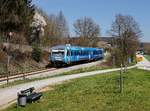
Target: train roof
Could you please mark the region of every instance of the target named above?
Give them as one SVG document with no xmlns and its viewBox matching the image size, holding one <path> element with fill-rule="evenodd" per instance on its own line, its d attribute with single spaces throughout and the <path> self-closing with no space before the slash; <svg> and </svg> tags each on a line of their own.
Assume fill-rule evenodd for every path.
<svg viewBox="0 0 150 111">
<path fill-rule="evenodd" d="M 57 45 L 55 46 L 54 46 L 50 49 L 67 49 L 65 48 L 69 49 L 76 50 L 82 49 L 83 51 L 84 49 L 93 50 L 103 49 L 104 48 L 100 48 L 86 47 L 75 46 L 69 45 Z"/>
</svg>

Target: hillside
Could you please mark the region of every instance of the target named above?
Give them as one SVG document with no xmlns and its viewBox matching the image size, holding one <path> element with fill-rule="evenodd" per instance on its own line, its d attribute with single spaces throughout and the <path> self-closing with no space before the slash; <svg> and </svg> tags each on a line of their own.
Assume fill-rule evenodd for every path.
<svg viewBox="0 0 150 111">
<path fill-rule="evenodd" d="M 38 62 L 35 61 L 32 56 L 32 47 L 27 46 L 19 47 L 20 46 L 14 48 L 14 45 L 10 45 L 11 48 L 9 50 L 10 60 L 8 68 L 9 70 L 7 70 L 8 57 L 8 53 L 4 46 L 2 44 L 0 47 L 0 74 L 3 74 L 8 72 L 9 71 L 11 72 L 9 73 L 15 73 L 28 72 L 41 69 L 45 68 L 45 67 L 49 62 L 48 63 L 48 58 L 49 52 L 45 51 L 42 51 L 41 56 L 41 60 Z"/>
</svg>

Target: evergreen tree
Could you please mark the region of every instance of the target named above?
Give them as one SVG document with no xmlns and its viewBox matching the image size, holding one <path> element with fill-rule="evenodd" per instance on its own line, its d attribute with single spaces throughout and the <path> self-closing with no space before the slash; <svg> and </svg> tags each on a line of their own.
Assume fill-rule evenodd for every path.
<svg viewBox="0 0 150 111">
<path fill-rule="evenodd" d="M 27 34 L 28 33 L 30 24 L 33 18 L 34 12 L 34 6 L 31 4 L 32 0 L 0 0 L 0 29 L 1 33 L 5 33 L 5 34 L 11 31 L 14 32 L 18 33 L 23 32 L 25 34 Z"/>
</svg>

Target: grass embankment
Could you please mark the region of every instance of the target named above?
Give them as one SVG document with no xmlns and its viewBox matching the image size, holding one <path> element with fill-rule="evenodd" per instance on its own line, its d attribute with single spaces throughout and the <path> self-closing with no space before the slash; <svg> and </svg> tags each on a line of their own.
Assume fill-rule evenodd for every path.
<svg viewBox="0 0 150 111">
<path fill-rule="evenodd" d="M 145 57 L 149 62 L 150 60 L 150 55 L 145 55 Z"/>
<path fill-rule="evenodd" d="M 43 98 L 38 102 L 33 103 L 28 105 L 24 108 L 18 107 L 20 108 L 15 108 L 15 105 L 12 106 L 5 110 L 3 111 L 94 111 L 145 111 L 149 111 L 150 109 L 150 75 L 148 71 L 140 70 L 136 69 L 132 69 L 123 75 L 124 80 L 123 91 L 122 93 L 119 93 L 119 72 L 115 72 L 111 73 L 108 75 L 99 75 L 77 79 L 67 82 L 61 85 L 53 86 L 53 90 L 44 92 Z"/>
<path fill-rule="evenodd" d="M 84 68 L 81 68 L 79 69 L 66 72 L 65 72 L 61 75 L 67 75 L 74 74 L 87 72 L 99 70 L 109 69 L 113 67 L 107 66 L 103 65 L 105 66 L 101 65 L 97 65 L 95 66 L 88 67 Z"/>
<path fill-rule="evenodd" d="M 22 80 L 18 80 L 11 82 L 7 83 L 9 84 L 0 85 L 0 88 L 4 88 L 16 85 L 25 83 L 32 82 L 37 80 L 41 80 L 54 77 L 65 75 L 75 74 L 80 73 L 87 72 L 91 71 L 100 70 L 111 68 L 112 67 L 107 66 L 103 66 L 97 65 L 98 66 L 94 66 L 86 68 L 82 68 L 75 70 L 65 72 L 54 76 L 37 78 L 29 79 Z"/>
</svg>

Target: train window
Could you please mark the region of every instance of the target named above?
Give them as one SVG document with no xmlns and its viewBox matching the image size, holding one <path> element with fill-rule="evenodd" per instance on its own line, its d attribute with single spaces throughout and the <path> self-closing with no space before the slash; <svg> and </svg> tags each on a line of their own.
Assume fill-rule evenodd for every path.
<svg viewBox="0 0 150 111">
<path fill-rule="evenodd" d="M 77 54 L 76 52 L 78 51 L 74 51 L 74 53 L 75 57 Z"/>
<path fill-rule="evenodd" d="M 100 49 L 99 53 L 102 54 L 102 51 Z"/>
<path fill-rule="evenodd" d="M 84 51 L 82 51 L 82 55 L 84 56 Z"/>
<path fill-rule="evenodd" d="M 84 55 L 86 55 L 86 51 L 84 51 Z"/>
<path fill-rule="evenodd" d="M 82 55 L 84 56 L 84 51 L 82 51 Z"/>
<path fill-rule="evenodd" d="M 81 55 L 81 51 L 79 51 L 78 54 Z"/>
<path fill-rule="evenodd" d="M 80 51 L 80 55 L 82 56 L 82 51 Z"/>
<path fill-rule="evenodd" d="M 97 53 L 97 51 L 92 52 L 94 53 L 95 56 Z"/>
<path fill-rule="evenodd" d="M 86 51 L 86 55 L 88 55 L 88 51 Z"/>
<path fill-rule="evenodd" d="M 78 55 L 77 52 L 78 51 L 74 51 L 76 52 L 76 57 Z"/>
<path fill-rule="evenodd" d="M 64 52 L 60 52 L 62 51 L 58 52 L 52 52 L 53 55 L 64 55 Z"/>
<path fill-rule="evenodd" d="M 75 55 L 77 56 L 78 55 L 78 51 L 75 51 Z"/>
<path fill-rule="evenodd" d="M 75 54 L 73 53 L 75 52 L 71 51 L 71 56 Z"/>
<path fill-rule="evenodd" d="M 86 51 L 84 51 L 84 55 L 86 55 Z"/>
<path fill-rule="evenodd" d="M 74 55 L 76 56 L 76 51 L 74 51 Z"/>
</svg>

